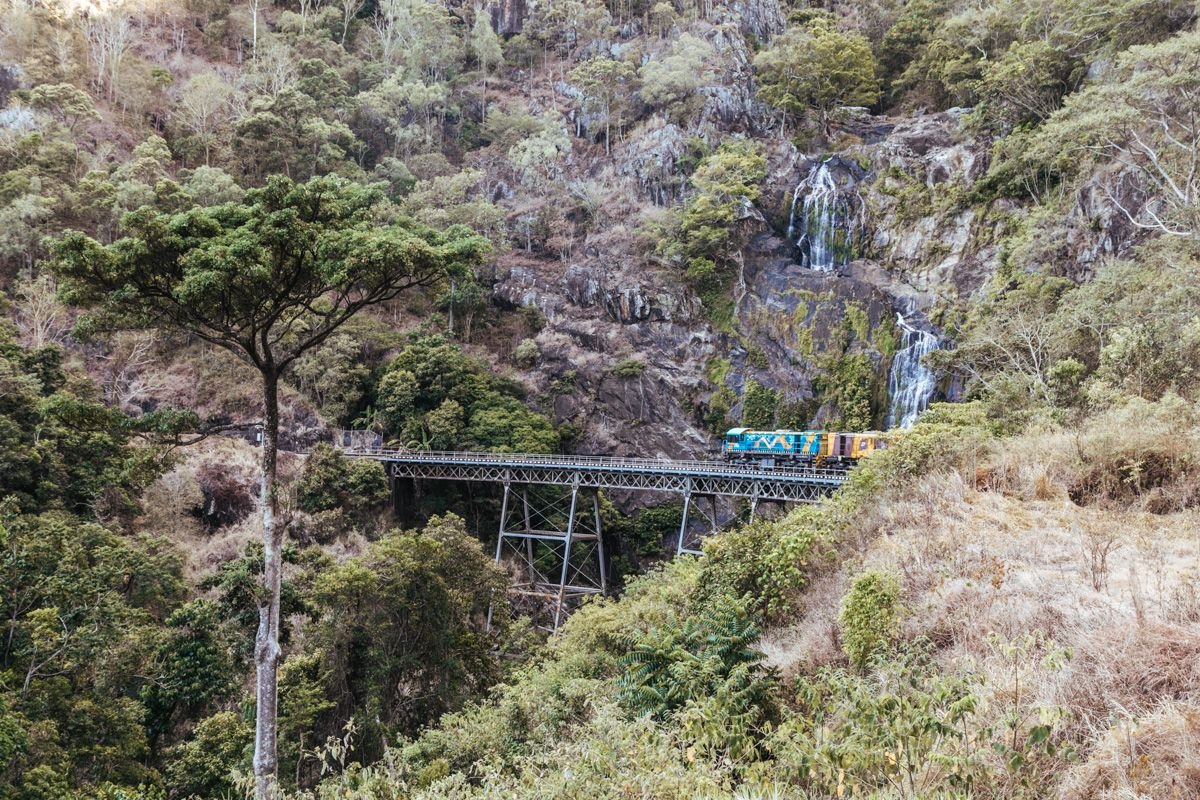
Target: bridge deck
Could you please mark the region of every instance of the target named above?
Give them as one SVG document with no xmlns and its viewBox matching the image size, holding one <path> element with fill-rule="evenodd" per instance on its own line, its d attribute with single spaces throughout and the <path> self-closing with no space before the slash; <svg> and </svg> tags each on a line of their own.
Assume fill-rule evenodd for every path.
<svg viewBox="0 0 1200 800">
<path fill-rule="evenodd" d="M 704 495 L 741 497 L 792 502 L 813 502 L 837 488 L 846 480 L 847 475 L 840 471 L 783 466 L 772 468 L 720 461 L 677 460 L 591 456 L 563 456 L 474 452 L 446 452 L 377 448 L 355 448 L 344 451 L 347 456 L 373 459 L 386 463 L 395 477 L 504 483 L 556 485 L 608 489 L 654 491 Z"/>
</svg>

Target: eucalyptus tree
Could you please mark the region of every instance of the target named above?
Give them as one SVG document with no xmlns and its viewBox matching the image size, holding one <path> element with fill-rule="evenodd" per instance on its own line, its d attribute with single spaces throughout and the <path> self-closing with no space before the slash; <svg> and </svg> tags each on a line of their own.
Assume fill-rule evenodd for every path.
<svg viewBox="0 0 1200 800">
<path fill-rule="evenodd" d="M 278 523 L 277 458 L 280 421 L 278 395 L 285 372 L 301 356 L 324 342 L 360 310 L 472 269 L 486 255 L 486 242 L 461 225 L 438 231 L 401 217 L 385 203 L 382 191 L 333 177 L 316 178 L 300 185 L 277 175 L 242 201 L 166 215 L 146 207 L 124 218 L 124 237 L 107 247 L 76 231 L 66 235 L 58 245 L 55 269 L 61 281 L 64 300 L 92 310 L 81 322 L 84 332 L 134 328 L 182 331 L 226 350 L 253 367 L 260 374 L 264 417 L 261 498 L 264 562 L 255 648 L 257 714 L 254 765 L 257 798 L 267 798 L 273 790 L 277 768 L 277 671 L 282 659 L 279 640 L 283 529 Z"/>
</svg>

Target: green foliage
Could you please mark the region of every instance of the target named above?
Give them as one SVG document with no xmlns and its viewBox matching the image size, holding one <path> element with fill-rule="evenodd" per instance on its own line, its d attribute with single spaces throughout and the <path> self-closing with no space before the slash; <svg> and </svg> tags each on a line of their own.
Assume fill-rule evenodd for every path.
<svg viewBox="0 0 1200 800">
<path fill-rule="evenodd" d="M 684 33 L 673 42 L 670 54 L 659 60 L 648 61 L 640 69 L 639 73 L 642 83 L 641 95 L 643 100 L 652 107 L 664 109 L 674 118 L 684 121 L 695 111 L 698 88 L 714 78 L 711 65 L 716 53 L 708 42 L 689 33 Z"/>
<path fill-rule="evenodd" d="M 771 735 L 764 746 L 775 760 L 771 775 L 786 785 L 801 786 L 822 796 L 875 796 L 875 792 L 896 792 L 885 795 L 909 798 L 963 796 L 985 775 L 982 756 L 972 748 L 970 725 L 974 722 L 978 703 L 968 677 L 940 673 L 925 651 L 919 649 L 871 661 L 871 673 L 865 676 L 830 667 L 797 682 L 797 708 Z"/>
<path fill-rule="evenodd" d="M 705 364 L 705 379 L 714 385 L 719 387 L 723 385 L 727 377 L 732 366 L 728 359 L 718 356 L 714 356 Z"/>
<path fill-rule="evenodd" d="M 166 632 L 153 657 L 157 671 L 156 678 L 141 689 L 141 700 L 147 710 L 147 727 L 152 737 L 156 738 L 171 731 L 178 716 L 193 717 L 229 695 L 233 689 L 234 661 L 217 605 L 209 600 L 196 599 L 178 608 L 165 620 Z"/>
<path fill-rule="evenodd" d="M 863 353 L 843 355 L 823 365 L 824 370 L 816 382 L 816 389 L 824 401 L 834 403 L 839 415 L 829 423 L 831 428 L 852 431 L 871 430 L 876 414 L 876 389 L 879 378 L 869 356 Z"/>
<path fill-rule="evenodd" d="M 534 366 L 540 356 L 540 350 L 534 339 L 527 338 L 522 340 L 514 350 L 513 354 L 513 358 L 516 363 L 527 368 Z"/>
<path fill-rule="evenodd" d="M 217 797 L 236 794 L 236 784 L 233 777 L 234 769 L 245 770 L 249 767 L 254 727 L 237 713 L 224 711 L 205 718 L 199 723 L 188 740 L 176 746 L 169 754 L 167 776 L 168 785 L 181 797 Z"/>
<path fill-rule="evenodd" d="M 369 460 L 345 458 L 338 450 L 320 443 L 308 457 L 295 489 L 298 508 L 309 513 L 341 511 L 351 523 L 360 526 L 366 525 L 385 508 L 389 498 L 387 478 L 378 462 Z"/>
<path fill-rule="evenodd" d="M 302 393 L 313 401 L 324 417 L 334 424 L 346 424 L 362 401 L 371 372 L 362 357 L 363 347 L 347 332 L 337 332 L 321 345 L 297 359 L 290 376 Z"/>
<path fill-rule="evenodd" d="M 605 151 L 609 153 L 611 128 L 615 125 L 619 128 L 624 125 L 629 106 L 629 98 L 635 90 L 636 68 L 626 61 L 607 58 L 592 58 L 576 67 L 570 74 L 571 81 L 584 93 L 584 111 L 601 116 L 604 124 Z"/>
<path fill-rule="evenodd" d="M 758 729 L 772 715 L 771 698 L 775 675 L 760 665 L 764 655 L 751 647 L 761 631 L 744 606 L 725 597 L 684 619 L 670 619 L 663 625 L 631 637 L 621 663 L 625 671 L 618 681 L 622 688 L 621 701 L 634 715 L 647 714 L 660 719 L 676 714 L 685 736 L 706 751 L 726 754 L 736 760 L 751 758 L 756 753 Z"/>
<path fill-rule="evenodd" d="M 764 386 L 755 380 L 750 379 L 746 381 L 742 398 L 742 423 L 744 427 L 761 430 L 769 430 L 774 426 L 776 410 L 778 406 L 779 399 L 776 391 Z"/>
<path fill-rule="evenodd" d="M 644 373 L 646 365 L 643 360 L 636 358 L 629 358 L 621 361 L 612 367 L 610 373 L 616 377 L 624 379 L 638 378 Z"/>
<path fill-rule="evenodd" d="M 0 599 L 0 611 L 8 622 L 0 672 L 0 732 L 13 713 L 28 721 L 25 737 L 7 737 L 18 758 L 0 769 L 15 770 L 17 785 L 77 785 L 109 781 L 127 786 L 154 779 L 155 773 L 144 764 L 148 749 L 143 707 L 135 699 L 146 674 L 152 674 L 158 622 L 179 599 L 183 589 L 179 558 L 165 543 L 119 535 L 103 527 L 60 512 L 34 516 L 11 516 L 8 510 L 0 520 L 0 580 L 6 588 Z"/>
<path fill-rule="evenodd" d="M 353 698 L 350 708 L 339 708 L 340 722 L 352 715 L 366 725 L 362 745 L 377 758 L 383 737 L 392 731 L 410 733 L 446 711 L 454 709 L 488 685 L 497 667 L 489 653 L 491 638 L 479 633 L 490 602 L 502 603 L 508 577 L 497 567 L 457 516 L 434 517 L 420 533 L 392 531 L 370 545 L 364 555 L 318 573 L 312 591 L 312 602 L 320 618 L 310 640 L 316 652 L 323 653 L 327 690 L 334 697 Z M 326 733 L 335 734 L 342 725 L 337 724 Z M 499 608 L 495 618 L 503 618 L 504 608 Z"/>
<path fill-rule="evenodd" d="M 634 556 L 643 559 L 659 559 L 663 554 L 664 543 L 679 533 L 682 519 L 682 502 L 670 502 L 642 508 L 630 515 L 620 512 L 607 497 L 601 497 L 601 526 L 609 540 L 621 541 L 623 553 L 628 548 Z"/>
<path fill-rule="evenodd" d="M 441 337 L 418 337 L 387 365 L 376 389 L 375 406 L 380 412 L 386 429 L 408 446 L 435 449 L 480 449 L 498 452 L 555 452 L 558 448 L 558 434 L 548 419 L 524 406 L 520 401 L 521 387 L 489 375 L 481 363 Z"/>
<path fill-rule="evenodd" d="M 127 237 L 107 247 L 80 233 L 68 233 L 58 245 L 56 266 L 65 300 L 98 309 L 82 323 L 85 331 L 115 327 L 159 327 L 183 329 L 227 349 L 255 366 L 264 376 L 264 389 L 270 394 L 280 374 L 303 353 L 319 345 L 362 308 L 393 298 L 409 288 L 435 283 L 447 274 L 468 270 L 486 253 L 486 242 L 457 226 L 442 233 L 403 219 L 381 225 L 384 201 L 380 190 L 333 178 L 319 178 L 302 185 L 276 176 L 263 188 L 250 191 L 243 204 L 198 208 L 179 214 L 162 214 L 146 208 L 124 218 Z"/>
<path fill-rule="evenodd" d="M 874 58 L 869 42 L 860 35 L 840 31 L 825 17 L 816 17 L 807 25 L 793 26 L 771 40 L 770 45 L 756 55 L 754 63 L 761 99 L 780 109 L 786 117 L 795 118 L 809 109 L 818 110 L 823 125 L 827 126 L 830 112 L 837 107 L 850 105 L 871 106 L 879 99 L 879 89 Z"/>
<path fill-rule="evenodd" d="M 297 69 L 299 79 L 276 94 L 258 98 L 234 127 L 234 150 L 239 156 L 243 173 L 257 180 L 275 174 L 293 175 L 302 179 L 333 172 L 352 174 L 357 172 L 349 155 L 354 152 L 359 143 L 353 131 L 341 118 L 351 106 L 348 85 L 330 66 L 320 59 L 309 59 L 300 62 Z"/>
<path fill-rule="evenodd" d="M 879 57 L 896 90 L 907 92 L 913 98 L 943 106 L 980 104 L 978 111 L 984 122 L 1006 131 L 1019 123 L 1041 121 L 1054 111 L 1065 94 L 1077 88 L 1087 65 L 1110 58 L 1131 45 L 1159 42 L 1195 21 L 1194 10 L 1161 0 L 1103 0 L 1099 2 L 1004 0 L 975 7 L 958 6 L 936 1 L 911 4 L 884 38 Z"/>
<path fill-rule="evenodd" d="M 855 667 L 864 668 L 877 653 L 890 644 L 897 633 L 900 620 L 900 583 L 896 576 L 875 570 L 869 570 L 858 575 L 853 579 L 850 589 L 843 599 L 839 619 L 843 650 Z"/>
<path fill-rule="evenodd" d="M 1197 294 L 1194 281 L 1177 277 L 1194 273 L 1196 262 L 1192 246 L 1175 242 L 1142 246 L 1137 260 L 1107 263 L 1092 281 L 1079 287 L 1064 279 L 1026 273 L 994 291 L 988 299 L 972 308 L 958 335 L 958 349 L 938 356 L 941 368 L 955 368 L 969 376 L 968 389 L 985 401 L 992 415 L 1010 427 L 1022 425 L 1039 408 L 1064 409 L 1103 408 L 1131 395 L 1155 401 L 1171 391 L 1193 397 L 1194 376 L 1200 373 L 1200 332 L 1194 311 Z"/>
<path fill-rule="evenodd" d="M 704 605 L 722 596 L 744 599 L 752 610 L 773 617 L 787 613 L 798 594 L 807 584 L 813 562 L 819 559 L 835 534 L 833 516 L 823 507 L 802 506 L 791 511 L 778 522 L 757 520 L 705 540 L 703 574 L 696 593 L 696 604 Z"/>
<path fill-rule="evenodd" d="M 1071 97 L 1036 137 L 1033 152 L 1028 156 L 1067 178 L 1081 179 L 1108 163 L 1132 170 L 1154 199 L 1133 206 L 1129 199 L 1116 200 L 1139 226 L 1196 241 L 1200 236 L 1200 201 L 1196 200 L 1200 179 L 1192 168 L 1200 148 L 1200 124 L 1186 106 L 1200 86 L 1200 32 L 1182 33 L 1159 44 L 1131 48 L 1119 58 L 1112 75 Z"/>
<path fill-rule="evenodd" d="M 736 395 L 730 387 L 722 386 L 713 393 L 708 402 L 704 421 L 707 428 L 712 434 L 724 434 L 730 427 L 729 414 L 737 399 Z"/>
<path fill-rule="evenodd" d="M 728 326 L 732 321 L 721 315 L 728 305 L 727 292 L 737 260 L 737 253 L 746 234 L 737 223 L 745 216 L 743 212 L 758 198 L 766 172 L 766 159 L 756 145 L 744 139 L 729 139 L 702 161 L 692 176 L 692 184 L 696 191 L 685 207 L 679 226 L 678 239 L 665 244 L 665 253 L 684 262 L 686 277 L 700 295 L 709 311 Z"/>
<path fill-rule="evenodd" d="M 133 425 L 123 414 L 92 399 L 92 390 L 85 382 L 69 381 L 61 366 L 62 352 L 53 346 L 32 352 L 19 347 L 0 330 L 0 453 L 0 496 L 13 498 L 23 512 L 36 513 L 51 509 L 62 509 L 83 515 L 128 516 L 137 510 L 136 494 L 161 474 L 162 453 L 154 447 L 130 448 Z"/>
</svg>

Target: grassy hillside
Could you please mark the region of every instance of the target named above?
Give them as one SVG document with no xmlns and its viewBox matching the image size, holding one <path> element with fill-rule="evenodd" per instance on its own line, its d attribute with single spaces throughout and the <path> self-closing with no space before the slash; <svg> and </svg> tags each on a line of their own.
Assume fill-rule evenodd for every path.
<svg viewBox="0 0 1200 800">
<path fill-rule="evenodd" d="M 250 789 L 255 715 L 254 645 L 265 571 L 255 428 L 264 417 L 257 369 L 192 331 L 84 318 L 78 276 L 113 269 L 117 253 L 151 264 L 176 234 L 208 242 L 218 220 L 248 220 L 275 187 L 357 200 L 346 226 L 371 248 L 315 247 L 329 279 L 400 250 L 421 256 L 437 242 L 470 241 L 470 258 L 357 315 L 282 374 L 280 489 L 272 498 L 283 530 L 278 795 L 283 798 L 1200 798 L 1200 143 L 1200 8 L 1191 0 L 834 0 L 665 0 L 250 0 L 0 0 L 0 800 L 173 800 L 241 797 Z M 492 562 L 499 498 L 487 487 L 424 487 L 412 529 L 397 527 L 383 471 L 320 446 L 334 429 L 357 428 L 410 448 L 701 457 L 729 425 L 871 429 L 889 419 L 889 382 L 912 329 L 937 338 L 925 402 L 941 399 L 825 502 L 752 519 L 735 503 L 717 509 L 728 530 L 705 541 L 705 556 L 668 562 L 681 509 L 634 496 L 601 499 L 618 596 L 588 603 L 549 639 L 507 606 L 508 571 Z M 258 280 L 272 254 L 232 237 L 190 263 L 214 267 L 186 288 L 197 298 L 226 274 Z M 288 322 L 317 318 L 341 298 L 326 292 Z"/>
</svg>

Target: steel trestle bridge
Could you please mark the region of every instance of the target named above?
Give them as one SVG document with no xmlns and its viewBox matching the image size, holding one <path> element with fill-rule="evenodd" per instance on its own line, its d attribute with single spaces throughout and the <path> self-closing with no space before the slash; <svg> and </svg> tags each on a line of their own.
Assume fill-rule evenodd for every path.
<svg viewBox="0 0 1200 800">
<path fill-rule="evenodd" d="M 752 517 L 760 502 L 813 503 L 838 488 L 846 479 L 846 472 L 787 465 L 773 468 L 763 464 L 714 461 L 476 452 L 443 452 L 364 446 L 344 447 L 345 456 L 381 461 L 387 471 L 396 507 L 404 505 L 417 480 L 442 480 L 499 484 L 503 489 L 496 561 L 511 560 L 515 576 L 514 603 L 552 608 L 548 627 L 557 628 L 567 610 L 585 596 L 607 592 L 608 574 L 600 523 L 599 490 L 666 492 L 680 496 L 684 504 L 676 553 L 700 553 L 697 538 L 688 539 L 691 515 L 700 499 L 708 499 L 710 529 L 717 531 L 716 499 L 722 497 L 748 499 Z M 580 492 L 591 494 L 591 508 L 583 509 Z"/>
</svg>

